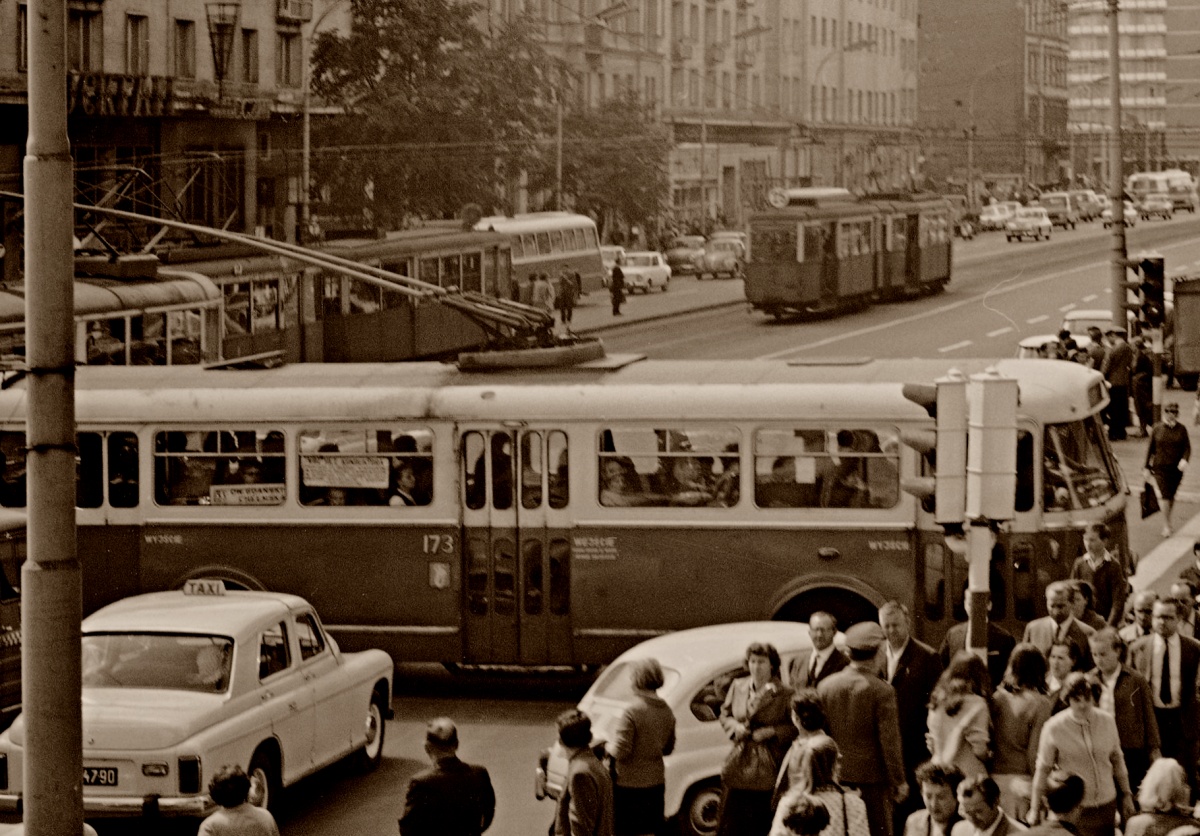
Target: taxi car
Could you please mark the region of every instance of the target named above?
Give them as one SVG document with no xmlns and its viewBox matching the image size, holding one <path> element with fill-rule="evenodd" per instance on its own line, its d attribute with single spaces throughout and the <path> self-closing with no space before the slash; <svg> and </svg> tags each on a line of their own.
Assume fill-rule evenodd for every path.
<svg viewBox="0 0 1200 836">
<path fill-rule="evenodd" d="M 1052 231 L 1052 223 L 1045 209 L 1038 207 L 1022 207 L 1010 221 L 1005 225 L 1006 239 L 1010 242 L 1017 240 L 1023 240 L 1028 237 L 1038 240 L 1044 238 L 1049 241 Z"/>
<path fill-rule="evenodd" d="M 631 674 L 634 661 L 655 657 L 663 668 L 664 684 L 657 692 L 672 710 L 676 720 L 676 743 L 672 754 L 665 757 L 665 816 L 678 819 L 678 831 L 685 836 L 704 836 L 715 833 L 721 797 L 720 772 L 732 744 L 717 720 L 726 693 L 733 680 L 748 673 L 743 663 L 747 647 L 756 642 L 771 643 L 780 653 L 784 678 L 793 659 L 811 646 L 807 624 L 784 621 L 721 624 L 684 630 L 648 639 L 621 654 L 602 672 L 577 705 L 592 721 L 594 746 L 606 740 L 632 697 Z M 556 744 L 548 750 L 535 778 L 536 797 L 558 797 L 566 767 L 565 752 Z M 844 640 L 840 632 L 834 642 Z"/>
<path fill-rule="evenodd" d="M 665 292 L 668 288 L 671 275 L 671 269 L 662 255 L 654 251 L 634 251 L 625 253 L 623 268 L 624 281 L 626 290 L 631 292 L 636 290 L 646 294 L 658 288 Z"/>
<path fill-rule="evenodd" d="M 184 590 L 139 595 L 110 604 L 82 621 L 83 808 L 85 817 L 201 817 L 215 808 L 206 791 L 209 779 L 221 765 L 240 764 L 252 779 L 251 799 L 268 808 L 277 806 L 283 788 L 350 754 L 365 771 L 381 762 L 386 719 L 390 716 L 393 662 L 383 650 L 342 653 L 305 599 L 282 593 L 225 590 L 220 580 L 189 581 Z M 25 725 L 20 715 L 0 737 L 0 810 L 21 813 Z"/>
</svg>

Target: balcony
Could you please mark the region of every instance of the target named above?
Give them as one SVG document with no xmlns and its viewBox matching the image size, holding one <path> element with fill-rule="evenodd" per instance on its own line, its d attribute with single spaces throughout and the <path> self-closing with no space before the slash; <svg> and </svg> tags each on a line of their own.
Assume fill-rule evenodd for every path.
<svg viewBox="0 0 1200 836">
<path fill-rule="evenodd" d="M 706 47 L 705 58 L 707 65 L 714 65 L 724 63 L 726 56 L 726 47 L 722 44 L 715 44 L 710 44 Z"/>
<path fill-rule="evenodd" d="M 672 61 L 677 62 L 683 62 L 691 59 L 693 54 L 693 46 L 691 42 L 682 39 L 678 39 L 673 42 L 671 53 Z"/>
<path fill-rule="evenodd" d="M 299 23 L 311 21 L 313 15 L 313 0 L 277 0 L 277 22 Z"/>
</svg>

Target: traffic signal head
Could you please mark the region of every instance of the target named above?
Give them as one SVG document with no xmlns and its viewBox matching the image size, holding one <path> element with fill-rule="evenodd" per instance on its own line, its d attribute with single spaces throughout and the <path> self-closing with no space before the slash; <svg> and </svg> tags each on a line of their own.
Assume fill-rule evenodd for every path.
<svg viewBox="0 0 1200 836">
<path fill-rule="evenodd" d="M 1165 259 L 1159 255 L 1147 255 L 1140 260 L 1138 269 L 1141 276 L 1139 291 L 1141 297 L 1140 318 L 1149 328 L 1162 328 L 1165 318 Z"/>
<path fill-rule="evenodd" d="M 919 498 L 924 509 L 935 514 L 935 520 L 940 524 L 957 525 L 963 522 L 965 513 L 967 424 L 966 381 L 960 373 L 953 371 L 947 376 L 936 381 L 936 385 L 920 384 L 906 384 L 903 388 L 903 396 L 924 408 L 936 421 L 936 429 L 914 429 L 901 432 L 901 441 L 918 452 L 924 461 L 923 476 L 903 479 L 903 489 Z"/>
</svg>

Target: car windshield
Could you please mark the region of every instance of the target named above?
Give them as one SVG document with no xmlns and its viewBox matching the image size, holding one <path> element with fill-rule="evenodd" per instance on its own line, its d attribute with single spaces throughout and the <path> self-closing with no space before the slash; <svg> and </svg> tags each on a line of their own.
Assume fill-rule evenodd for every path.
<svg viewBox="0 0 1200 836">
<path fill-rule="evenodd" d="M 208 635 L 126 632 L 85 633 L 82 639 L 82 683 L 84 687 L 158 689 L 221 693 L 229 688 L 233 641 L 227 637 Z"/>
<path fill-rule="evenodd" d="M 634 662 L 630 661 L 619 661 L 609 666 L 599 677 L 592 688 L 592 696 L 621 701 L 631 699 L 633 695 L 633 688 L 631 680 Z M 680 671 L 663 665 L 664 685 L 659 690 L 660 696 L 668 694 L 680 679 Z"/>
<path fill-rule="evenodd" d="M 645 255 L 627 255 L 625 261 L 627 266 L 640 267 L 645 267 L 654 266 L 656 262 L 653 256 Z"/>
<path fill-rule="evenodd" d="M 676 248 L 693 249 L 702 248 L 705 242 L 703 237 L 697 236 L 678 237 L 672 246 Z"/>
<path fill-rule="evenodd" d="M 1117 465 L 1105 441 L 1105 431 L 1099 416 L 1092 416 L 1080 421 L 1046 426 L 1044 440 L 1043 487 L 1045 509 L 1049 511 L 1076 510 L 1098 506 L 1116 495 L 1118 490 Z"/>
</svg>

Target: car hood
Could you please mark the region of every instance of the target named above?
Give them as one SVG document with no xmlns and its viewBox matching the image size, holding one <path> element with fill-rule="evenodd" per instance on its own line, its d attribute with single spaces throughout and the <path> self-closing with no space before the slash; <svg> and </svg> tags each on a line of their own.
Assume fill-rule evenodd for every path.
<svg viewBox="0 0 1200 836">
<path fill-rule="evenodd" d="M 151 689 L 110 689 L 84 688 L 82 703 L 83 740 L 85 753 L 89 750 L 121 749 L 126 750 L 158 750 L 178 744 L 214 722 L 226 700 L 225 695 Z M 24 716 L 17 716 L 9 732 L 10 740 L 17 745 L 24 746 Z"/>
</svg>

